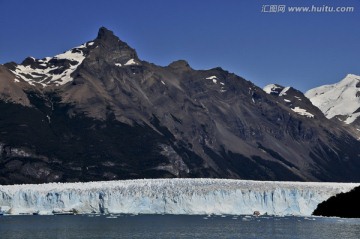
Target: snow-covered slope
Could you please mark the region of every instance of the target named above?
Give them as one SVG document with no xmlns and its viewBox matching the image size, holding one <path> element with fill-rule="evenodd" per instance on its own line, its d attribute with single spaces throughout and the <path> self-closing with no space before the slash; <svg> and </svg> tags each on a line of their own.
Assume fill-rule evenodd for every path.
<svg viewBox="0 0 360 239">
<path fill-rule="evenodd" d="M 338 83 L 330 85 L 326 85 L 315 88 L 310 90 L 305 93 L 305 96 L 309 98 L 312 103 L 316 106 L 324 113 L 327 118 L 332 118 L 336 116 L 340 116 L 339 120 L 343 120 L 346 124 L 350 124 L 354 122 L 360 115 L 360 92 L 360 76 L 349 74 L 343 80 Z"/>
<path fill-rule="evenodd" d="M 93 46 L 93 42 L 88 42 L 56 56 L 52 57 L 47 57 L 43 59 L 36 59 L 32 57 L 28 57 L 22 64 L 14 66 L 11 70 L 16 76 L 16 81 L 19 82 L 22 80 L 32 85 L 40 84 L 44 87 L 52 85 L 58 86 L 63 85 L 73 80 L 72 74 L 82 62 L 85 58 L 87 47 Z"/>
<path fill-rule="evenodd" d="M 15 214 L 28 213 L 50 214 L 60 212 L 94 213 L 171 214 L 251 214 L 255 211 L 276 215 L 310 215 L 319 203 L 338 193 L 349 191 L 360 184 L 340 183 L 317 183 L 283 182 L 249 181 L 213 179 L 156 179 L 152 180 L 137 180 L 64 184 L 56 183 L 49 184 L 29 185 L 0 186 L 0 206 L 3 213 Z"/>
<path fill-rule="evenodd" d="M 263 88 L 263 91 L 270 95 L 275 96 L 273 97 L 278 97 L 278 100 L 288 107 L 294 112 L 302 116 L 309 118 L 314 118 L 316 114 L 317 116 L 315 117 L 321 117 L 321 113 L 317 114 L 318 109 L 313 109 L 315 108 L 304 95 L 303 93 L 291 87 L 286 87 L 276 84 L 269 84 Z"/>
<path fill-rule="evenodd" d="M 279 95 L 284 89 L 284 87 L 276 84 L 270 84 L 266 86 L 262 89 L 268 94 L 270 94 Z"/>
</svg>

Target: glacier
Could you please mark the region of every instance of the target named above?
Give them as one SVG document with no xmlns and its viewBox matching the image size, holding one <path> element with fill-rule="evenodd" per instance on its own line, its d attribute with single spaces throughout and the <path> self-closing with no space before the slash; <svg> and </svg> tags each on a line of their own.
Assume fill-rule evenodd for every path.
<svg viewBox="0 0 360 239">
<path fill-rule="evenodd" d="M 356 183 L 334 183 L 300 182 L 257 181 L 222 179 L 140 179 L 135 180 L 77 183 L 57 183 L 26 185 L 12 185 L 0 186 L 0 213 L 5 214 L 45 214 L 68 213 L 88 214 L 92 213 L 157 214 L 175 214 L 206 215 L 210 214 L 223 215 L 239 215 L 252 214 L 258 210 L 261 214 L 276 215 L 287 215 L 310 216 L 319 203 L 341 192 L 347 192 L 360 184 Z"/>
</svg>

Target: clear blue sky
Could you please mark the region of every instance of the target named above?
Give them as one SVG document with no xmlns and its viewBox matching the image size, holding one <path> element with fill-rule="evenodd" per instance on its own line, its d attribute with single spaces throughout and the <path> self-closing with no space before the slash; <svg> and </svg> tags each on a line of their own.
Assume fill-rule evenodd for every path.
<svg viewBox="0 0 360 239">
<path fill-rule="evenodd" d="M 27 56 L 41 58 L 57 54 L 95 38 L 99 27 L 104 26 L 110 29 L 124 41 L 137 50 L 139 58 L 160 65 L 167 65 L 176 59 L 186 59 L 194 69 L 207 69 L 219 66 L 251 81 L 261 87 L 270 83 L 278 83 L 286 86 L 290 85 L 303 91 L 319 85 L 333 83 L 342 79 L 347 73 L 360 74 L 360 0 L 201 0 L 70 0 L 32 0 L 0 0 L 0 22 L 1 26 L 0 47 L 0 64 L 11 61 L 20 62 Z M 261 13 L 262 5 L 280 5 L 291 6 L 352 6 L 356 10 L 352 13 Z"/>
</svg>

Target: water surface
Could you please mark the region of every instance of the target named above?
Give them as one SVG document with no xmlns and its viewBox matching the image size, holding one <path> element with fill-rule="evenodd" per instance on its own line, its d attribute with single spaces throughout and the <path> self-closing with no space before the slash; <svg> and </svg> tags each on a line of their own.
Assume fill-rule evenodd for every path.
<svg viewBox="0 0 360 239">
<path fill-rule="evenodd" d="M 311 238 L 324 239 L 334 238 L 349 239 L 360 239 L 360 219 L 321 218 L 287 217 L 270 217 L 262 216 L 258 217 L 242 216 L 209 216 L 163 215 L 139 215 L 135 216 L 127 215 L 115 215 L 111 216 L 99 215 L 59 215 L 57 216 L 4 216 L 0 217 L 0 239 L 6 239 L 35 238 L 39 239 L 56 238 L 85 238 L 89 239 L 124 238 L 270 238 L 280 238 L 307 239 Z"/>
</svg>

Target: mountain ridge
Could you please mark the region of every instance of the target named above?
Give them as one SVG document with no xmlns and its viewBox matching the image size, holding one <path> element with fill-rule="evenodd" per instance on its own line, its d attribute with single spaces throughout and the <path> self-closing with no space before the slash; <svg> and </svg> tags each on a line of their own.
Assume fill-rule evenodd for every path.
<svg viewBox="0 0 360 239">
<path fill-rule="evenodd" d="M 299 91 L 289 87 L 282 95 L 268 94 L 249 81 L 219 68 L 204 70 L 193 70 L 185 60 L 176 61 L 163 67 L 139 59 L 135 50 L 122 41 L 106 28 L 100 28 L 97 38 L 54 57 L 41 60 L 29 59 L 18 65 L 10 63 L 0 67 L 14 73 L 0 78 L 1 81 L 8 81 L 26 96 L 28 104 L 20 104 L 19 97 L 13 92 L 6 94 L 0 89 L 1 99 L 12 99 L 11 103 L 1 102 L 0 107 L 6 115 L 13 115 L 15 119 L 3 115 L 0 119 L 0 149 L 1 153 L 0 168 L 0 182 L 6 184 L 27 182 L 112 180 L 116 179 L 154 177 L 202 177 L 310 181 L 360 181 L 360 143 L 338 124 L 328 119 Z"/>
</svg>

